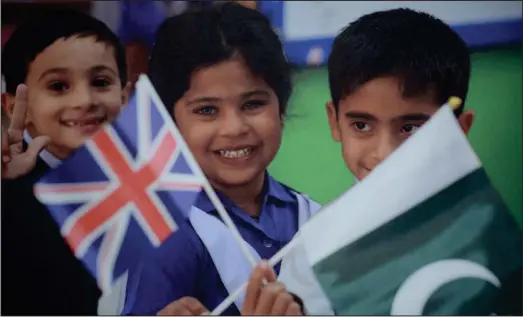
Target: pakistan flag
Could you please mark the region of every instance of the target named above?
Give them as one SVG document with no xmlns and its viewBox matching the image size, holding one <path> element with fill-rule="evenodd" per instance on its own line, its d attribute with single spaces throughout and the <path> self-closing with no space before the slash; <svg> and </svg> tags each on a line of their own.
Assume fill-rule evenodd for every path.
<svg viewBox="0 0 523 317">
<path fill-rule="evenodd" d="M 317 214 L 300 230 L 300 238 L 317 281 L 335 313 L 339 315 L 522 315 L 522 233 L 497 192 L 492 186 L 478 159 L 461 130 L 449 106 L 444 106 L 425 125 L 367 177 Z"/>
</svg>

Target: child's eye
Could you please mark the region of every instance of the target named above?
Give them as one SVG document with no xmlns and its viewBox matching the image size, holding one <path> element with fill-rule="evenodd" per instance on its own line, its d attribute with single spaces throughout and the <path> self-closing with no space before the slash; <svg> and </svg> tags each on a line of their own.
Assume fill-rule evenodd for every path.
<svg viewBox="0 0 523 317">
<path fill-rule="evenodd" d="M 352 124 L 355 129 L 359 132 L 366 132 L 370 131 L 370 125 L 368 123 L 364 122 L 355 122 Z"/>
<path fill-rule="evenodd" d="M 421 126 L 420 124 L 407 124 L 402 127 L 401 132 L 404 133 L 411 134 L 417 131 Z"/>
<path fill-rule="evenodd" d="M 262 107 L 266 105 L 267 103 L 266 101 L 262 100 L 250 100 L 243 104 L 243 108 L 248 109 L 254 109 Z"/>
<path fill-rule="evenodd" d="M 202 106 L 204 107 L 195 108 L 193 112 L 200 115 L 205 115 L 207 116 L 216 114 L 218 111 L 218 109 L 214 106 Z"/>
<path fill-rule="evenodd" d="M 68 90 L 69 88 L 69 87 L 66 82 L 60 81 L 56 81 L 51 83 L 50 83 L 48 87 L 51 90 L 55 92 L 64 92 Z"/>
<path fill-rule="evenodd" d="M 97 78 L 93 80 L 92 83 L 93 86 L 99 88 L 104 88 L 110 86 L 112 82 L 107 78 Z"/>
</svg>

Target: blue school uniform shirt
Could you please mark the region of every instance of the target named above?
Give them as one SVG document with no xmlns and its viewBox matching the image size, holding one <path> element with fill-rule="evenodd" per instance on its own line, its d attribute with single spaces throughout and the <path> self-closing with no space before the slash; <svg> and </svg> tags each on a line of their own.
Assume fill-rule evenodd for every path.
<svg viewBox="0 0 523 317">
<path fill-rule="evenodd" d="M 185 296 L 196 297 L 210 311 L 221 303 L 229 295 L 221 279 L 209 253 L 188 221 L 175 233 L 168 238 L 154 253 L 152 257 L 145 259 L 129 271 L 123 315 L 154 315 L 170 303 Z M 243 238 L 257 251 L 262 258 L 269 259 L 293 238 L 298 229 L 298 203 L 295 196 L 289 189 L 278 182 L 266 173 L 264 188 L 264 198 L 259 220 L 254 220 L 231 201 L 219 193 L 217 193 Z M 218 214 L 206 195 L 202 191 L 195 205 L 205 212 L 219 218 Z M 240 315 L 238 310 L 233 303 L 223 314 L 228 315 Z M 277 274 L 279 271 L 279 263 L 275 268 Z"/>
</svg>

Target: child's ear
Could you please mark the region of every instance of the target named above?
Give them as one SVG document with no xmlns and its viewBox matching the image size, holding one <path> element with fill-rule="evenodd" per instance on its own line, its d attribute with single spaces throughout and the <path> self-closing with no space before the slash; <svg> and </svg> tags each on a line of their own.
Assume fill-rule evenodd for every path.
<svg viewBox="0 0 523 317">
<path fill-rule="evenodd" d="M 475 117 L 475 113 L 471 110 L 464 110 L 460 116 L 459 115 L 458 121 L 463 131 L 467 136 L 473 124 Z"/>
<path fill-rule="evenodd" d="M 336 142 L 340 142 L 341 138 L 340 136 L 341 134 L 338 123 L 337 112 L 336 108 L 332 101 L 328 101 L 325 106 L 326 106 L 326 109 L 332 137 Z"/>
<path fill-rule="evenodd" d="M 16 97 L 6 92 L 5 92 L 1 94 L 1 105 L 3 110 L 6 114 L 9 119 L 11 119 L 14 107 L 15 98 Z"/>
<path fill-rule="evenodd" d="M 128 81 L 122 91 L 122 106 L 126 105 L 128 103 L 130 94 L 132 89 L 132 83 L 129 81 Z"/>
</svg>

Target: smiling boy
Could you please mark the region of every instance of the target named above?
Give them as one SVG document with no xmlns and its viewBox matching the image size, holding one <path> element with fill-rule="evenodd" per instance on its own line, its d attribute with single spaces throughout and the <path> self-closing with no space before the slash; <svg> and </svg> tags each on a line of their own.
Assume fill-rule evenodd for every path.
<svg viewBox="0 0 523 317">
<path fill-rule="evenodd" d="M 356 178 L 362 180 L 432 116 L 452 96 L 458 96 L 464 103 L 453 111 L 465 135 L 471 130 L 474 119 L 474 112 L 464 109 L 470 79 L 471 63 L 469 51 L 466 44 L 455 31 L 442 21 L 428 14 L 407 9 L 395 9 L 368 14 L 351 23 L 335 38 L 328 64 L 329 82 L 332 99 L 325 105 L 333 139 L 341 143 L 344 161 Z M 504 284 L 494 307 L 500 315 L 521 315 L 521 270 L 517 270 Z M 489 239 L 483 233 L 484 244 Z"/>
<path fill-rule="evenodd" d="M 433 115 L 451 96 L 457 96 L 465 102 L 470 78 L 470 56 L 467 46 L 457 33 L 442 21 L 428 14 L 407 9 L 396 9 L 366 14 L 347 26 L 334 40 L 332 52 L 328 60 L 329 83 L 332 100 L 325 105 L 333 139 L 342 145 L 343 157 L 347 166 L 358 181 L 363 179 Z M 474 120 L 474 113 L 470 110 L 464 110 L 463 105 L 454 112 L 464 132 L 468 133 Z"/>
<path fill-rule="evenodd" d="M 70 11 L 60 11 L 30 21 L 18 27 L 6 44 L 2 52 L 2 70 L 6 84 L 6 92 L 2 97 L 2 107 L 11 119 L 9 138 L 2 139 L 2 288 L 2 314 L 42 315 L 95 315 L 100 293 L 95 281 L 76 258 L 62 237 L 59 228 L 43 205 L 36 200 L 32 188 L 35 181 L 47 171 L 57 165 L 77 148 L 103 124 L 113 119 L 127 100 L 127 78 L 124 52 L 116 36 L 101 22 L 87 15 Z M 46 146 L 37 157 L 38 151 Z M 4 147 L 6 141 L 11 147 Z"/>
<path fill-rule="evenodd" d="M 2 56 L 3 72 L 6 82 L 6 96 L 3 106 L 9 116 L 13 112 L 15 92 L 18 85 L 24 83 L 29 87 L 27 96 L 28 110 L 26 123 L 27 135 L 31 137 L 45 135 L 52 139 L 47 150 L 59 159 L 64 159 L 101 125 L 113 119 L 119 112 L 126 95 L 125 87 L 127 80 L 125 65 L 124 52 L 115 45 L 120 45 L 116 37 L 103 23 L 83 14 L 70 12 L 59 12 L 28 23 L 19 27 L 6 44 Z"/>
</svg>

